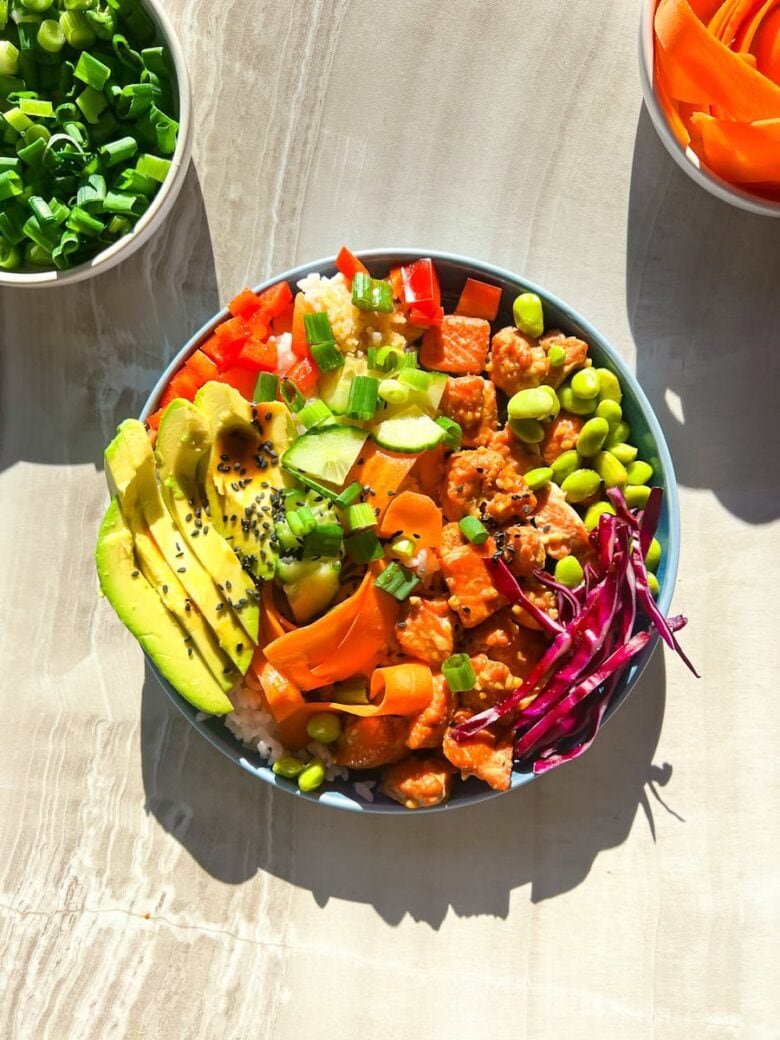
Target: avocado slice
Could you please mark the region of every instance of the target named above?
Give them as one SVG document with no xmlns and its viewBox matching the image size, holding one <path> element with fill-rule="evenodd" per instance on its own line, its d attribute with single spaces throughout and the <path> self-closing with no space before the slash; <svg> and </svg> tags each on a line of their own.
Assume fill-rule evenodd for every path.
<svg viewBox="0 0 780 1040">
<path fill-rule="evenodd" d="M 278 402 L 251 405 L 238 391 L 226 384 L 213 381 L 204 385 L 197 393 L 194 403 L 209 420 L 212 438 L 211 453 L 202 473 L 214 527 L 234 548 L 246 569 L 259 578 L 266 579 L 273 577 L 278 549 L 273 531 L 274 507 L 280 489 L 292 485 L 294 480 L 281 469 L 279 460 L 296 435 L 295 425 L 286 406 Z"/>
<path fill-rule="evenodd" d="M 186 400 L 174 399 L 165 410 L 159 427 L 155 450 L 163 499 L 183 539 L 213 578 L 221 592 L 226 592 L 232 608 L 250 641 L 257 645 L 260 619 L 259 602 L 253 597 L 248 597 L 243 591 L 251 584 L 230 544 L 223 538 L 212 522 L 208 536 L 202 536 L 202 528 L 193 528 L 193 517 L 199 509 L 201 516 L 209 514 L 204 488 L 198 478 L 199 465 L 210 455 L 211 441 L 210 425 L 204 413 Z"/>
<path fill-rule="evenodd" d="M 157 479 L 154 455 L 144 425 L 136 420 L 125 420 L 118 428 L 117 435 L 106 450 L 106 470 L 115 487 L 123 514 L 130 523 L 134 534 L 147 528 L 169 568 L 214 632 L 220 645 L 242 675 L 248 670 L 253 654 L 253 649 L 229 603 L 220 592 L 210 574 L 205 569 L 179 533 L 163 502 Z M 209 517 L 199 518 L 194 512 L 189 514 L 194 530 L 201 532 L 198 537 L 208 537 Z M 246 577 L 244 594 L 250 598 L 258 595 L 250 579 Z M 143 522 L 133 527 L 133 509 L 143 517 Z"/>
<path fill-rule="evenodd" d="M 109 506 L 100 529 L 96 552 L 96 559 L 100 588 L 121 620 L 136 638 L 163 676 L 181 695 L 198 709 L 217 715 L 228 713 L 234 708 L 225 693 L 225 680 L 214 675 L 189 632 L 191 628 L 184 629 L 165 605 L 136 562 L 133 536 L 121 512 L 118 501 L 115 497 Z"/>
</svg>

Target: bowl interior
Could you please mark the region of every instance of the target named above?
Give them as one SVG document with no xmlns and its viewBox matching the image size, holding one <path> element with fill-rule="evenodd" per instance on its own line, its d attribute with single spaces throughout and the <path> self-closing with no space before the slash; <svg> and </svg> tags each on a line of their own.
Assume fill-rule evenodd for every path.
<svg viewBox="0 0 780 1040">
<path fill-rule="evenodd" d="M 190 83 L 182 47 L 164 9 L 157 0 L 141 0 L 156 27 L 158 41 L 168 47 L 173 65 L 176 90 L 179 127 L 176 148 L 171 158 L 171 168 L 148 209 L 139 219 L 130 232 L 87 261 L 66 271 L 52 270 L 35 270 L 12 272 L 0 271 L 0 284 L 15 287 L 34 287 L 57 286 L 78 282 L 110 269 L 141 247 L 160 226 L 170 211 L 183 185 L 192 150 L 192 115 Z"/>
<path fill-rule="evenodd" d="M 658 604 L 664 615 L 668 612 L 677 573 L 679 546 L 679 508 L 673 467 L 663 434 L 645 395 L 619 355 L 586 320 L 553 295 L 530 282 L 497 267 L 476 260 L 428 250 L 369 250 L 359 253 L 375 277 L 385 276 L 391 267 L 424 256 L 433 256 L 440 278 L 445 309 L 453 309 L 467 276 L 488 280 L 504 289 L 498 322 L 513 324 L 511 309 L 516 294 L 525 291 L 537 292 L 543 301 L 547 328 L 557 327 L 588 342 L 594 364 L 612 369 L 620 380 L 623 391 L 623 410 L 632 430 L 632 440 L 640 450 L 640 456 L 653 464 L 655 481 L 666 490 L 657 536 L 664 552 L 657 576 L 660 586 Z M 379 794 L 371 804 L 358 798 L 349 782 L 330 783 L 324 791 L 306 794 L 277 778 L 254 751 L 237 741 L 220 718 L 200 718 L 200 713 L 183 699 L 155 670 L 155 674 L 171 700 L 196 729 L 211 743 L 249 773 L 294 795 L 333 807 L 364 812 L 409 814 L 407 809 Z M 142 419 L 153 412 L 171 375 L 229 313 L 223 309 L 186 344 L 159 380 L 142 413 Z M 472 778 L 456 786 L 454 795 L 445 805 L 415 812 L 448 811 L 500 794 Z M 606 719 L 613 715 L 636 682 L 658 643 L 654 638 L 622 676 Z M 336 270 L 333 256 L 292 269 L 257 286 L 258 292 L 282 279 L 294 283 L 313 271 L 332 276 Z M 533 774 L 514 771 L 512 790 L 532 781 Z"/>
<path fill-rule="evenodd" d="M 780 217 L 780 202 L 773 202 L 740 189 L 719 177 L 704 166 L 691 148 L 683 149 L 670 128 L 665 114 L 656 96 L 654 86 L 654 35 L 653 22 L 658 0 L 644 0 L 640 22 L 639 45 L 640 78 L 645 104 L 655 129 L 667 150 L 680 168 L 693 180 L 711 194 L 725 202 L 749 212 L 765 216 Z"/>
</svg>

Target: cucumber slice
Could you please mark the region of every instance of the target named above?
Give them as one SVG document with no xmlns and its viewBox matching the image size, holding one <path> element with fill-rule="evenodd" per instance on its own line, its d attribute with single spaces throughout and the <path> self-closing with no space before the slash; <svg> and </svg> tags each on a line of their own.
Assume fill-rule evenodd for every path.
<svg viewBox="0 0 780 1040">
<path fill-rule="evenodd" d="M 429 379 L 427 388 L 423 390 L 414 385 L 415 377 L 414 373 L 418 373 L 422 370 L 403 370 L 395 377 L 402 383 L 410 386 L 410 395 L 409 402 L 416 404 L 425 411 L 435 413 L 439 406 L 450 377 L 446 373 L 430 372 L 424 372 Z"/>
<path fill-rule="evenodd" d="M 307 508 L 311 510 L 318 522 L 327 523 L 337 522 L 338 518 L 332 501 L 306 488 L 290 490 L 286 495 L 284 504 L 286 513 L 302 508 Z"/>
<path fill-rule="evenodd" d="M 372 429 L 372 435 L 379 445 L 390 450 L 406 453 L 418 453 L 433 448 L 443 440 L 446 431 L 417 406 L 412 406 L 381 422 Z"/>
<path fill-rule="evenodd" d="M 313 430 L 299 437 L 284 454 L 281 461 L 284 468 L 293 472 L 299 472 L 311 477 L 341 487 L 349 471 L 357 459 L 368 435 L 367 430 L 347 425 L 334 424 L 317 430 Z"/>
<path fill-rule="evenodd" d="M 333 559 L 322 559 L 315 561 L 281 560 L 277 564 L 276 572 L 282 584 L 296 622 L 305 622 L 326 609 L 335 597 L 339 589 L 340 561 Z"/>
<path fill-rule="evenodd" d="M 349 355 L 344 358 L 344 365 L 340 368 L 322 375 L 318 383 L 320 397 L 329 407 L 334 414 L 346 416 L 350 387 L 355 376 L 369 374 L 366 358 Z"/>
</svg>

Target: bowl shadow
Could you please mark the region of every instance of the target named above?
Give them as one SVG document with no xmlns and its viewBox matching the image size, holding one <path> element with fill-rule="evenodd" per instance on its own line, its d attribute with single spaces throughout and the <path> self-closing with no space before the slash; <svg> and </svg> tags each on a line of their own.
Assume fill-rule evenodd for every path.
<svg viewBox="0 0 780 1040">
<path fill-rule="evenodd" d="M 195 166 L 191 164 L 179 197 L 163 226 L 143 247 L 118 266 L 83 283 L 45 288 L 0 288 L 0 472 L 20 461 L 48 464 L 92 463 L 102 469 L 102 452 L 122 417 L 137 415 L 161 372 L 192 331 L 219 307 L 216 271 L 204 202 Z"/>
<path fill-rule="evenodd" d="M 711 490 L 730 513 L 751 523 L 766 523 L 780 515 L 777 406 L 775 389 L 778 371 L 777 344 L 780 328 L 780 221 L 750 214 L 715 199 L 685 175 L 666 152 L 643 106 L 635 139 L 628 214 L 626 295 L 629 321 L 636 346 L 637 376 L 665 432 L 680 484 Z"/>
<path fill-rule="evenodd" d="M 448 813 L 379 816 L 328 809 L 290 796 L 250 776 L 214 750 L 170 704 L 148 664 L 142 702 L 141 752 L 146 808 L 210 875 L 227 884 L 241 884 L 260 872 L 268 872 L 310 892 L 321 907 L 334 898 L 372 905 L 383 920 L 396 925 L 406 914 L 437 929 L 450 910 L 458 916 L 508 916 L 512 891 L 530 885 L 530 900 L 538 902 L 572 890 L 585 879 L 599 853 L 624 843 L 641 806 L 654 841 L 655 825 L 648 793 L 669 782 L 673 767 L 653 765 L 665 704 L 665 660 L 660 650 L 654 654 L 633 692 L 584 757 L 514 792 Z"/>
</svg>

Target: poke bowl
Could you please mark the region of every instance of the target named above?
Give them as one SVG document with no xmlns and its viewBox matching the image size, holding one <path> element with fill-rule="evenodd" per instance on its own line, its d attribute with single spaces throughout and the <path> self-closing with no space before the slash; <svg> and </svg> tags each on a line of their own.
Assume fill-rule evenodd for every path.
<svg viewBox="0 0 780 1040">
<path fill-rule="evenodd" d="M 295 267 L 238 296 L 190 339 L 161 376 L 139 418 L 122 424 L 105 457 L 113 499 L 98 540 L 97 562 L 102 588 L 122 620 L 141 641 L 150 666 L 170 700 L 201 735 L 246 772 L 278 788 L 331 807 L 364 812 L 450 811 L 525 785 L 536 775 L 587 750 L 599 727 L 626 700 L 659 641 L 648 619 L 681 654 L 673 632 L 684 624 L 682 617 L 663 621 L 672 600 L 679 557 L 679 509 L 673 465 L 659 423 L 636 380 L 619 355 L 588 321 L 554 295 L 510 272 L 478 260 L 430 250 L 389 249 L 361 252 L 359 259 L 347 252 Z M 216 586 L 231 608 L 260 610 L 259 635 L 226 702 L 224 693 L 184 697 L 165 653 L 138 632 L 154 627 L 139 621 L 143 606 L 118 602 L 112 574 L 120 541 L 128 587 L 140 581 L 163 626 L 170 625 L 153 590 L 156 563 L 138 555 L 120 513 L 132 514 L 138 452 L 147 460 L 156 497 L 160 492 L 179 521 L 170 563 L 190 563 L 183 550 L 202 549 L 204 536 L 220 527 L 233 548 L 250 530 L 267 531 L 265 550 L 252 555 L 249 565 L 266 578 L 238 598 L 226 578 Z M 598 702 L 574 725 L 559 717 L 556 741 L 518 760 L 515 715 L 535 699 L 519 697 L 535 667 L 546 683 L 555 670 L 538 662 L 571 659 L 571 641 L 555 655 L 566 617 L 575 625 L 604 583 L 620 572 L 632 604 L 622 615 L 602 616 L 603 636 L 610 626 L 623 629 L 621 642 L 605 648 L 577 697 L 597 691 Z M 367 362 L 389 378 L 364 384 L 375 394 L 370 404 L 358 399 L 356 374 L 351 374 L 349 413 L 335 404 L 344 375 L 344 358 L 334 357 L 335 375 L 328 371 L 335 341 L 345 338 L 340 316 L 322 302 L 335 284 L 342 299 L 351 281 L 353 315 L 363 328 L 381 290 L 403 300 L 404 319 L 418 331 L 406 331 L 417 352 L 380 345 L 389 337 L 380 311 L 369 331 L 375 345 L 366 349 Z M 315 321 L 305 321 L 304 351 L 308 343 L 316 360 L 314 383 L 294 382 L 303 360 L 288 351 L 296 335 L 293 311 L 275 328 L 273 365 L 259 363 L 249 376 L 224 363 L 219 387 L 211 380 L 229 336 L 266 299 L 293 308 L 293 292 L 310 314 L 329 313 L 326 331 Z M 474 330 L 492 358 L 487 367 L 497 374 L 502 350 L 505 364 L 496 383 L 516 387 L 511 350 L 531 346 L 560 390 L 547 390 L 542 397 L 563 394 L 564 404 L 580 413 L 561 411 L 558 397 L 542 420 L 530 416 L 539 380 L 511 395 L 459 362 L 436 362 L 447 329 L 467 353 Z M 250 504 L 245 515 L 232 514 L 222 498 L 193 499 L 169 457 L 181 443 L 200 451 L 200 468 L 213 465 L 215 486 L 240 496 L 255 475 L 254 491 L 269 484 L 261 479 L 285 468 L 293 487 L 271 486 L 267 520 L 262 517 L 264 506 Z M 438 458 L 434 481 L 449 480 L 432 516 L 423 519 L 428 479 L 405 468 L 398 485 L 382 495 L 364 477 L 376 454 L 402 460 L 415 451 Z M 216 434 L 198 433 L 187 422 L 209 431 L 197 411 L 234 415 L 235 407 L 256 430 L 255 473 L 243 457 L 236 460 Z M 502 666 L 500 693 L 492 692 L 480 669 L 493 670 L 489 644 L 505 637 L 494 618 L 502 616 L 522 645 L 534 644 L 523 669 Z M 459 747 L 486 738 L 492 750 L 500 745 L 483 727 L 509 725 L 511 736 L 501 737 L 501 779 L 461 761 Z M 611 465 L 611 452 L 584 448 L 589 429 L 606 445 L 621 444 L 622 469 L 642 471 L 634 484 L 598 476 L 594 456 Z M 391 392 L 399 382 L 427 395 L 435 378 L 444 379 L 442 415 L 393 401 Z M 406 797 L 408 777 L 397 773 L 443 753 L 450 755 L 434 778 L 426 777 L 428 796 Z M 378 741 L 409 742 L 390 754 L 386 773 L 370 747 L 368 754 L 348 737 L 371 725 Z M 454 468 L 471 464 L 486 498 L 476 508 L 456 503 L 464 489 Z M 457 393 L 470 393 L 475 381 L 492 394 L 493 412 L 470 417 Z M 538 454 L 543 431 L 549 441 L 552 421 L 563 441 L 552 470 Z M 466 602 L 463 576 L 470 566 L 491 575 L 477 597 Z M 427 722 L 439 728 L 436 747 L 427 737 L 425 706 L 445 696 L 448 714 Z M 494 449 L 502 454 L 493 478 L 503 490 L 490 499 L 482 464 Z M 437 282 L 434 304 L 413 282 L 417 263 Z M 343 587 L 322 597 L 323 560 L 338 574 Z M 274 431 L 281 412 L 293 439 L 282 454 Z M 556 526 L 560 507 L 570 516 L 578 550 Z M 304 715 L 305 735 L 291 746 L 286 722 Z M 569 387 L 578 369 L 589 373 L 575 385 L 592 399 L 589 404 Z M 440 543 L 425 542 L 428 519 L 437 527 Z M 245 342 L 239 349 L 258 358 L 264 346 Z M 422 721 L 427 740 L 411 741 L 409 734 Z M 340 465 L 340 441 L 350 441 L 348 460 Z M 596 373 L 602 381 L 600 393 L 584 386 Z M 588 467 L 585 490 L 570 489 L 584 478 L 578 464 Z M 185 598 L 186 621 L 197 612 L 197 604 Z M 640 562 L 652 539 L 654 561 Z M 512 476 L 518 456 L 526 477 Z M 642 532 L 643 517 L 652 515 L 652 528 Z M 375 728 L 394 723 L 394 736 Z M 486 645 L 472 640 L 487 629 Z M 286 380 L 267 369 L 289 370 Z M 405 369 L 402 361 L 412 352 L 415 360 Z M 445 649 L 436 644 L 436 633 L 443 634 Z M 376 637 L 377 625 L 393 632 Z M 626 551 L 609 556 L 619 542 Z M 122 470 L 134 450 L 136 462 Z M 338 550 L 326 544 L 335 534 Z M 611 585 L 615 605 L 621 594 Z M 517 520 L 522 531 L 505 526 Z M 390 416 L 376 427 L 380 413 Z M 414 517 L 404 523 L 404 508 Z M 567 366 L 557 375 L 551 366 Z"/>
</svg>

